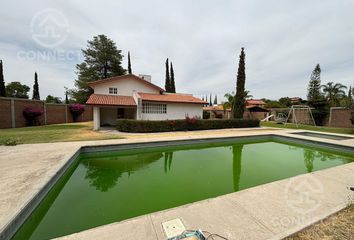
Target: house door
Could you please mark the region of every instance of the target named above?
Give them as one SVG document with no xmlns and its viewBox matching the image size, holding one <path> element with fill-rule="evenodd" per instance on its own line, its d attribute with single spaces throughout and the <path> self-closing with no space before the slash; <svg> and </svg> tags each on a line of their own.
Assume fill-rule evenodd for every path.
<svg viewBox="0 0 354 240">
<path fill-rule="evenodd" d="M 117 118 L 119 119 L 124 118 L 124 114 L 125 116 L 124 112 L 125 114 L 124 108 L 118 108 L 117 111 Z"/>
</svg>

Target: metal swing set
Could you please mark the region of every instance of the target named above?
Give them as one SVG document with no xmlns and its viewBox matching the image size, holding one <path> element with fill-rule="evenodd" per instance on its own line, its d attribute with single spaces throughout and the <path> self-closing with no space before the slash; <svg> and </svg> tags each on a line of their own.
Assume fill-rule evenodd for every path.
<svg viewBox="0 0 354 240">
<path fill-rule="evenodd" d="M 292 105 L 290 108 L 288 115 L 284 123 L 285 126 L 288 122 L 292 114 L 292 116 L 291 120 L 293 121 L 291 122 L 296 124 L 296 126 L 297 128 L 299 124 L 306 124 L 311 125 L 311 121 L 313 125 L 316 126 L 316 125 L 311 109 L 308 105 Z M 298 116 L 296 115 L 296 111 L 298 111 Z M 309 119 L 308 121 L 304 121 L 304 119 Z M 305 115 L 308 114 L 307 116 Z M 307 117 L 310 116 L 309 118 Z"/>
</svg>

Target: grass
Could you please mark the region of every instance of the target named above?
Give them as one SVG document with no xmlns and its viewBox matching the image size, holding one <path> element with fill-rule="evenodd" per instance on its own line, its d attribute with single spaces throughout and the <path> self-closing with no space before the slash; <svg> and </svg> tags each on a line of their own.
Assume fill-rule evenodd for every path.
<svg viewBox="0 0 354 240">
<path fill-rule="evenodd" d="M 352 204 L 345 209 L 335 214 L 324 220 L 312 225 L 309 227 L 291 236 L 286 238 L 285 240 L 320 240 L 324 239 L 329 240 L 349 239 L 347 240 L 353 239 L 354 229 L 354 204 Z"/>
<path fill-rule="evenodd" d="M 74 123 L 64 124 L 50 125 L 31 127 L 20 128 L 4 129 L 0 129 L 0 145 L 14 145 L 18 144 L 39 143 L 64 142 L 69 141 L 79 141 L 96 140 L 115 139 L 122 138 L 121 136 L 114 134 L 106 134 L 98 132 L 92 130 L 92 122 L 86 122 L 82 123 Z"/>
<path fill-rule="evenodd" d="M 315 131 L 324 132 L 336 133 L 345 134 L 354 134 L 354 128 L 336 128 L 319 126 L 303 125 L 299 125 L 299 127 L 298 127 L 294 124 L 289 123 L 285 125 L 283 124 L 279 124 L 275 122 L 261 122 L 261 126 L 264 127 L 286 128 L 289 129 L 299 129 Z"/>
</svg>

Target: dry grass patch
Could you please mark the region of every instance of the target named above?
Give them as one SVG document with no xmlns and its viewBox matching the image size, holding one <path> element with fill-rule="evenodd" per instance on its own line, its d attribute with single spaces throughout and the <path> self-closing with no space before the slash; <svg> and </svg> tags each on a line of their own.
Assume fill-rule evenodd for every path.
<svg viewBox="0 0 354 240">
<path fill-rule="evenodd" d="M 285 239 L 288 240 L 354 240 L 354 204 L 352 204 L 343 210 L 317 223 Z"/>
<path fill-rule="evenodd" d="M 17 144 L 40 143 L 62 142 L 73 141 L 103 140 L 108 139 L 118 139 L 123 137 L 117 134 L 108 134 L 95 131 L 92 130 L 92 122 L 85 122 L 83 123 L 77 123 L 61 124 L 30 127 L 7 129 L 0 129 L 0 145 L 13 145 Z M 14 144 L 7 144 L 9 143 L 16 143 Z"/>
</svg>

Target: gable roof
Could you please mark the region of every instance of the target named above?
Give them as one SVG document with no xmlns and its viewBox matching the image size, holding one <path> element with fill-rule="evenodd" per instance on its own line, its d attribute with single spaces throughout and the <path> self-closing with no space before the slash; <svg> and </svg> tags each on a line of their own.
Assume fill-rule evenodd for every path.
<svg viewBox="0 0 354 240">
<path fill-rule="evenodd" d="M 165 90 L 156 85 L 141 78 L 133 74 L 125 74 L 127 75 L 122 75 L 108 78 L 95 81 L 88 83 L 88 87 L 89 85 L 91 88 L 97 85 L 110 82 L 116 81 L 120 81 L 126 79 L 134 79 L 140 81 L 140 82 L 156 89 L 161 92 L 164 92 Z"/>
<path fill-rule="evenodd" d="M 250 106 L 246 106 L 246 109 L 250 111 L 251 112 L 268 112 L 270 111 L 266 109 L 255 105 L 248 105 Z"/>
<path fill-rule="evenodd" d="M 253 105 L 265 105 L 265 102 L 263 100 L 259 99 L 249 99 L 251 100 L 246 100 L 246 104 Z"/>
<path fill-rule="evenodd" d="M 136 104 L 134 98 L 130 96 L 111 95 L 95 94 L 91 94 L 89 98 L 86 102 L 87 105 L 102 105 L 121 106 L 136 106 Z"/>
<path fill-rule="evenodd" d="M 138 93 L 143 101 L 162 102 L 166 102 L 185 103 L 204 104 L 208 103 L 207 102 L 195 97 L 191 95 L 181 94 L 170 94 L 172 93 L 164 94 L 158 94 L 142 93 Z"/>
</svg>

